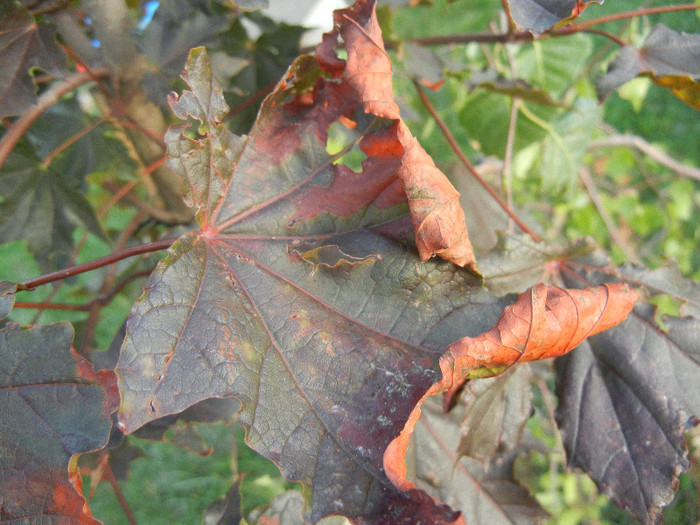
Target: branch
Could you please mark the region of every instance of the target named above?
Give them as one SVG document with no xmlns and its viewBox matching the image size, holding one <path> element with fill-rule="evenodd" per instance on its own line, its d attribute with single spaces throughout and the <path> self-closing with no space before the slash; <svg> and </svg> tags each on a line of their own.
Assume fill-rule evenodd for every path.
<svg viewBox="0 0 700 525">
<path fill-rule="evenodd" d="M 145 244 L 135 246 L 118 251 L 106 256 L 81 264 L 67 268 L 41 276 L 23 281 L 17 284 L 17 291 L 23 291 L 30 290 L 44 284 L 60 280 L 89 271 L 109 265 L 129 257 L 157 251 L 169 248 L 175 241 L 174 237 Z"/>
<path fill-rule="evenodd" d="M 15 121 L 0 140 L 0 168 L 2 167 L 13 149 L 30 126 L 48 109 L 54 105 L 65 95 L 81 85 L 96 79 L 109 76 L 110 72 L 109 68 L 98 68 L 88 71 L 74 73 L 61 82 L 53 86 L 43 93 L 38 99 L 36 104 L 30 108 Z"/>
<path fill-rule="evenodd" d="M 635 11 L 631 11 L 614 14 L 586 21 L 570 26 L 576 30 L 582 30 L 590 27 L 596 25 L 613 21 L 630 18 L 677 11 L 692 10 L 700 9 L 700 4 L 681 4 L 683 5 L 668 6 L 652 8 L 646 8 Z"/>
<path fill-rule="evenodd" d="M 452 149 L 463 164 L 475 178 L 496 201 L 499 205 L 517 225 L 535 241 L 539 242 L 540 238 L 522 222 L 508 206 L 493 188 L 482 178 L 474 167 L 461 150 L 459 146 L 449 130 L 437 113 L 422 89 L 419 83 L 414 80 L 413 83 L 422 101 L 433 118 L 440 128 Z"/>
<path fill-rule="evenodd" d="M 654 160 L 681 175 L 687 177 L 700 181 L 700 169 L 682 164 L 642 138 L 634 135 L 615 135 L 608 137 L 592 141 L 588 146 L 589 150 L 598 148 L 611 147 L 632 147 L 636 148 Z"/>
<path fill-rule="evenodd" d="M 641 263 L 639 259 L 625 237 L 620 233 L 616 226 L 614 221 L 605 208 L 589 171 L 586 167 L 582 167 L 579 172 L 580 178 L 588 194 L 590 199 L 600 216 L 609 232 L 612 239 L 618 246 L 629 261 L 639 264 Z"/>
</svg>

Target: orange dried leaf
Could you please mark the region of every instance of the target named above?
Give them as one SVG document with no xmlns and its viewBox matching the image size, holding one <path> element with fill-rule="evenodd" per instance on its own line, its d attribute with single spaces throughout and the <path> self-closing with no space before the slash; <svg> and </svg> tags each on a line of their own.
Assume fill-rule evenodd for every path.
<svg viewBox="0 0 700 525">
<path fill-rule="evenodd" d="M 409 490 L 415 486 L 406 478 L 405 456 L 411 434 L 420 414 L 420 408 L 426 397 L 444 392 L 466 379 L 494 376 L 519 361 L 531 361 L 563 355 L 579 345 L 584 339 L 614 326 L 626 319 L 639 296 L 625 283 L 616 283 L 578 290 L 549 287 L 540 283 L 521 295 L 516 303 L 506 308 L 497 323 L 488 331 L 475 338 L 465 337 L 451 344 L 440 360 L 442 379 L 433 385 L 416 405 L 400 435 L 388 445 L 384 455 L 384 466 L 388 476 L 400 490 Z"/>
<path fill-rule="evenodd" d="M 374 2 L 359 2 L 349 8 L 334 12 L 335 30 L 326 34 L 317 51 L 317 57 L 323 69 L 335 77 L 340 77 L 351 86 L 361 101 L 364 112 L 398 121 L 398 140 L 402 148 L 397 176 L 403 181 L 416 234 L 416 243 L 422 260 L 438 255 L 460 266 L 476 267 L 473 251 L 467 232 L 463 210 L 459 204 L 459 194 L 410 132 L 400 116 L 398 107 L 393 98 L 391 61 L 384 48 L 381 32 L 374 8 Z M 339 60 L 334 50 L 337 45 L 340 35 L 349 51 L 347 62 Z"/>
</svg>

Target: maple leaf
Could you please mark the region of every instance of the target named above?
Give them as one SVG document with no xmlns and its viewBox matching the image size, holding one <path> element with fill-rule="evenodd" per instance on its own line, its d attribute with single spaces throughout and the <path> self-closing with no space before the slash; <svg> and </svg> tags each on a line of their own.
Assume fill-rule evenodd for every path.
<svg viewBox="0 0 700 525">
<path fill-rule="evenodd" d="M 154 271 L 144 293 L 131 312 L 117 368 L 122 399 L 119 423 L 128 434 L 154 419 L 178 413 L 205 399 L 235 397 L 241 401 L 240 421 L 247 429 L 246 443 L 277 463 L 285 476 L 311 487 L 306 517 L 314 522 L 329 514 L 346 514 L 360 523 L 415 523 L 418 517 L 432 523 L 453 523 L 459 514 L 414 487 L 395 487 L 384 470 L 384 453 L 425 393 L 439 382 L 443 352 L 466 363 L 458 348 L 466 333 L 476 335 L 492 324 L 505 302 L 485 292 L 477 275 L 452 263 L 465 264 L 466 229 L 458 225 L 458 194 L 449 188 L 400 119 L 391 95 L 390 64 L 382 49 L 372 2 L 360 2 L 336 13 L 336 33 L 325 36 L 317 57 L 300 56 L 266 100 L 248 137 L 236 137 L 221 123 L 227 109 L 203 48 L 192 50 L 183 79 L 191 89 L 169 99 L 174 112 L 197 128 L 176 127 L 167 132 L 168 163 L 185 181 L 187 201 L 198 209 L 199 229 L 180 238 Z M 356 138 L 336 155 L 327 152 L 328 130 L 334 123 L 352 130 Z M 357 172 L 338 161 L 357 149 L 366 157 Z M 339 60 L 332 49 L 340 33 L 347 47 L 348 61 Z M 451 261 L 428 257 L 436 251 Z"/>
<path fill-rule="evenodd" d="M 111 414 L 117 409 L 118 399 L 114 374 L 110 371 L 95 374 L 88 362 L 71 348 L 73 330 L 69 322 L 24 329 L 10 322 L 0 330 L 0 406 L 0 449 L 4 452 L 0 458 L 0 521 L 36 520 L 38 516 L 57 522 L 64 520 L 93 524 L 100 523 L 92 517 L 82 494 L 80 477 L 77 467 L 77 454 L 101 449 L 107 443 L 112 425 Z"/>
<path fill-rule="evenodd" d="M 700 35 L 696 34 L 679 33 L 661 24 L 655 24 L 640 49 L 636 49 L 632 46 L 626 46 L 619 50 L 605 74 L 596 80 L 596 88 L 600 99 L 604 100 L 616 89 L 628 81 L 641 74 L 649 75 L 655 83 L 668 89 L 691 107 L 700 110 L 700 88 L 697 83 L 700 78 Z"/>
<path fill-rule="evenodd" d="M 27 9 L 16 2 L 5 2 L 0 13 L 0 117 L 20 115 L 37 101 L 36 88 L 31 73 L 32 68 L 39 68 L 55 76 L 63 76 L 66 63 L 65 55 L 54 39 L 54 30 L 50 25 L 36 22 Z"/>
<path fill-rule="evenodd" d="M 663 317 L 664 330 L 656 322 L 654 309 L 648 304 L 639 304 L 626 320 L 615 328 L 590 338 L 575 352 L 556 361 L 557 381 L 556 392 L 559 399 L 556 415 L 570 466 L 580 467 L 597 483 L 601 491 L 644 523 L 659 523 L 661 516 L 661 507 L 672 500 L 678 484 L 678 475 L 688 467 L 687 451 L 683 442 L 683 434 L 700 420 L 700 323 L 696 317 Z M 669 268 L 645 272 L 632 271 L 629 265 L 622 268 L 620 273 L 634 275 L 639 282 L 657 283 L 660 276 L 669 274 Z M 594 268 L 578 271 L 589 282 L 600 282 L 610 278 Z M 664 288 L 675 295 L 674 289 L 690 298 L 689 287 L 683 290 L 680 282 L 666 284 Z M 573 287 L 578 280 L 569 276 L 566 283 Z"/>
</svg>

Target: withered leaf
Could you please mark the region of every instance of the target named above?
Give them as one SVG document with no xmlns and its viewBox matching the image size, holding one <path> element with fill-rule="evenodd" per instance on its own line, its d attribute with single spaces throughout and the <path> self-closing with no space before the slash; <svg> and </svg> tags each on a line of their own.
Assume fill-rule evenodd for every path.
<svg viewBox="0 0 700 525">
<path fill-rule="evenodd" d="M 624 283 L 617 283 L 579 290 L 563 289 L 539 284 L 522 294 L 515 304 L 506 308 L 502 316 L 491 330 L 475 338 L 465 337 L 451 344 L 440 360 L 442 379 L 433 385 L 416 406 L 401 433 L 389 446 L 384 456 L 384 465 L 388 475 L 398 487 L 407 490 L 414 485 L 406 479 L 405 455 L 411 433 L 420 415 L 422 401 L 432 395 L 447 391 L 464 380 L 488 377 L 499 374 L 515 363 L 560 356 L 570 351 L 588 337 L 616 325 L 626 318 L 639 296 Z"/>
</svg>

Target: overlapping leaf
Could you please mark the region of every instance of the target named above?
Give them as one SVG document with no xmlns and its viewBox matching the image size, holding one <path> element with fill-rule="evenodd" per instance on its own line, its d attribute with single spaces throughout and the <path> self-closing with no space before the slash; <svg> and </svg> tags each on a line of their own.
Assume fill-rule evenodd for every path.
<svg viewBox="0 0 700 525">
<path fill-rule="evenodd" d="M 53 28 L 47 24 L 36 23 L 28 10 L 15 1 L 3 2 L 3 8 L 0 14 L 0 117 L 19 115 L 36 102 L 36 88 L 31 73 L 32 68 L 39 68 L 48 73 L 58 76 L 62 75 L 66 64 L 65 55 L 55 41 Z"/>
<path fill-rule="evenodd" d="M 113 373 L 94 374 L 88 362 L 71 350 L 73 331 L 68 322 L 26 329 L 10 323 L 0 330 L 0 407 L 0 451 L 0 522 L 45 520 L 49 522 L 99 523 L 90 513 L 82 494 L 76 460 L 78 454 L 98 449 L 107 444 L 112 423 L 110 414 L 118 408 Z"/>
<path fill-rule="evenodd" d="M 512 472 L 513 454 L 496 456 L 492 461 L 478 461 L 473 458 L 463 457 L 459 451 L 460 431 L 460 413 L 456 410 L 446 416 L 435 398 L 425 402 L 423 412 L 416 426 L 409 453 L 411 478 L 420 488 L 457 508 L 462 509 L 464 521 L 470 525 L 487 525 L 504 523 L 524 525 L 541 522 L 548 514 L 527 491 L 514 480 Z"/>
<path fill-rule="evenodd" d="M 521 29 L 530 31 L 537 35 L 571 19 L 576 18 L 589 5 L 593 3 L 602 3 L 602 1 L 591 0 L 587 1 L 583 0 L 508 0 L 512 19 Z"/>
<path fill-rule="evenodd" d="M 667 88 L 689 105 L 700 110 L 700 88 L 697 83 L 700 78 L 700 34 L 679 33 L 661 24 L 657 24 L 652 29 L 640 49 L 636 49 L 629 45 L 620 50 L 610 65 L 607 72 L 596 81 L 596 85 L 599 97 L 603 99 L 627 81 L 641 74 L 648 74 L 657 84 Z"/>
<path fill-rule="evenodd" d="M 461 439 L 456 451 L 460 454 L 488 462 L 492 460 L 497 454 L 507 452 L 519 444 L 525 423 L 532 411 L 531 394 L 531 369 L 529 365 L 522 364 L 495 378 L 469 382 L 464 393 L 466 409 L 466 417 L 460 422 Z"/>
<path fill-rule="evenodd" d="M 0 242 L 8 242 L 18 239 L 26 240 L 30 250 L 36 257 L 41 266 L 47 270 L 62 266 L 67 261 L 73 246 L 72 232 L 80 224 L 101 237 L 102 233 L 89 203 L 79 188 L 80 182 L 68 173 L 45 167 L 32 149 L 21 143 L 13 152 L 4 166 L 0 178 L 2 185 L 0 191 L 4 199 L 0 204 Z"/>
<path fill-rule="evenodd" d="M 695 317 L 664 318 L 667 332 L 655 324 L 653 308 L 640 304 L 624 323 L 592 338 L 571 354 L 557 361 L 557 394 L 559 398 L 557 417 L 570 465 L 579 467 L 588 473 L 606 495 L 645 523 L 659 523 L 662 507 L 671 500 L 677 486 L 677 477 L 688 465 L 682 434 L 697 422 L 700 411 L 700 324 Z M 588 281 L 601 281 L 603 275 L 588 271 L 585 276 Z"/>
<path fill-rule="evenodd" d="M 285 476 L 311 486 L 306 516 L 314 522 L 331 513 L 355 517 L 362 523 L 414 523 L 418 516 L 435 523 L 452 523 L 458 514 L 417 488 L 393 486 L 384 469 L 384 452 L 428 389 L 440 382 L 440 357 L 448 344 L 491 327 L 506 302 L 484 292 L 476 275 L 444 260 L 420 260 L 438 252 L 460 264 L 469 263 L 457 193 L 441 181 L 440 173 L 400 120 L 391 94 L 390 65 L 383 51 L 371 2 L 359 2 L 352 8 L 336 12 L 337 32 L 325 38 L 317 58 L 299 58 L 264 103 L 249 137 L 234 137 L 220 122 L 226 111 L 203 50 L 193 50 L 184 78 L 191 90 L 169 100 L 176 114 L 197 121 L 198 129 L 172 129 L 167 136 L 170 166 L 186 180 L 188 202 L 197 207 L 200 230 L 181 237 L 152 275 L 145 293 L 133 308 L 117 368 L 122 398 L 120 424 L 127 433 L 161 416 L 177 413 L 206 398 L 236 396 L 242 404 L 239 421 L 248 428 L 247 443 L 277 463 Z M 335 123 L 353 130 L 357 139 L 337 155 L 327 153 L 328 128 Z M 336 161 L 358 147 L 365 157 L 359 173 Z M 340 60 L 332 50 L 340 33 L 348 50 L 348 61 Z M 471 376 L 460 368 L 449 381 Z M 449 355 L 463 360 L 458 344 Z"/>
</svg>

